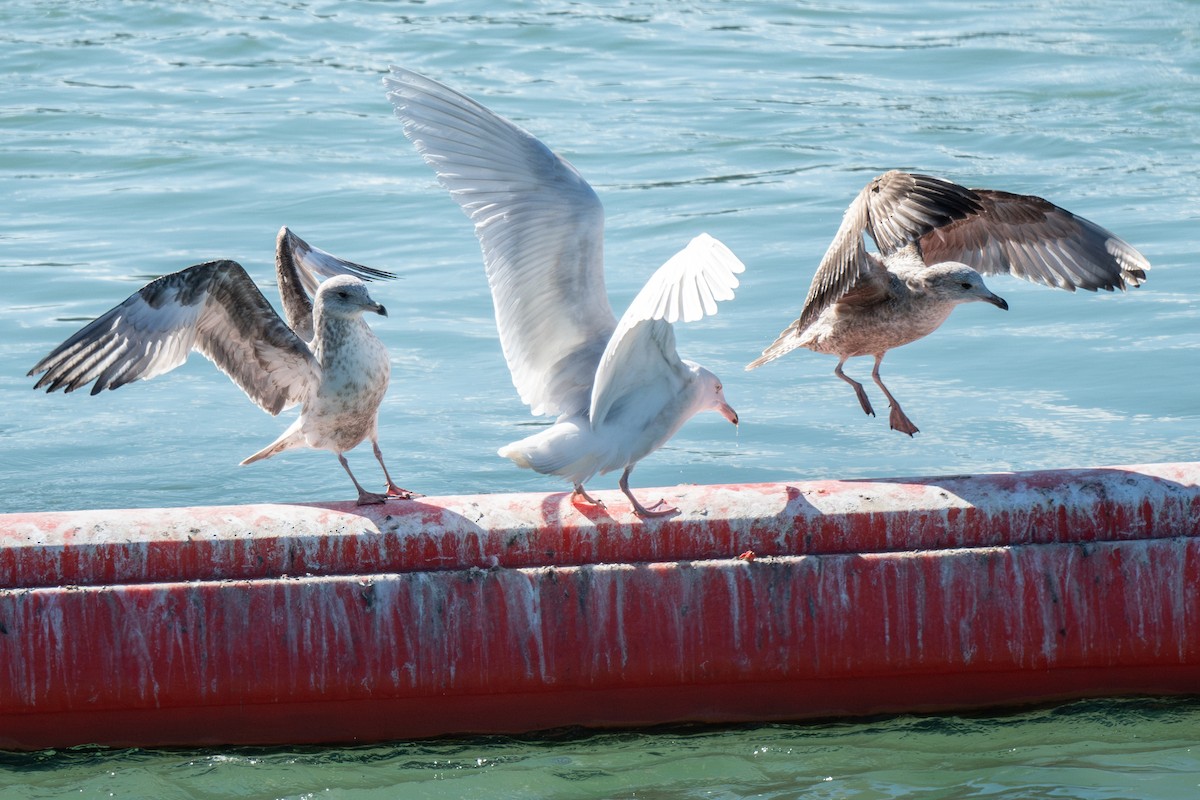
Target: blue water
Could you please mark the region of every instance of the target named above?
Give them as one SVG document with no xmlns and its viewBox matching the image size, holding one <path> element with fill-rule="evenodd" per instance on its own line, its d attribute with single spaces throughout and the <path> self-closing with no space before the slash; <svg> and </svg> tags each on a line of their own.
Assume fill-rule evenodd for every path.
<svg viewBox="0 0 1200 800">
<path fill-rule="evenodd" d="M 1196 144 L 1200 123 L 1200 4 L 1193 2 L 832 3 L 704 2 L 577 4 L 566 2 L 39 2 L 0 3 L 0 286 L 0 511 L 348 499 L 354 491 L 330 454 L 298 451 L 244 468 L 237 462 L 275 438 L 291 419 L 266 416 L 202 357 L 169 375 L 97 397 L 35 394 L 25 372 L 60 340 L 155 276 L 218 256 L 238 259 L 262 284 L 271 284 L 274 233 L 284 223 L 321 248 L 402 276 L 372 290 L 392 315 L 373 324 L 393 355 L 393 383 L 381 414 L 381 445 L 397 483 L 427 494 L 562 489 L 560 482 L 517 469 L 493 452 L 535 425 L 513 390 L 498 345 L 477 245 L 468 223 L 403 137 L 379 83 L 390 62 L 419 70 L 459 88 L 521 124 L 572 161 L 596 188 L 607 209 L 607 283 L 618 313 L 657 266 L 702 230 L 724 240 L 748 266 L 738 296 L 714 318 L 676 329 L 680 352 L 716 371 L 743 420 L 738 432 L 714 413 L 697 418 L 634 471 L 634 486 L 976 472 L 1196 459 L 1200 449 L 1200 278 L 1193 250 L 1200 210 Z M 326 750 L 298 754 L 87 752 L 18 759 L 7 766 L 26 797 L 71 793 L 171 797 L 444 796 L 571 797 L 1184 797 L 1196 787 L 1172 777 L 1200 772 L 1193 746 L 1200 713 L 1189 703 L 1084 706 L 1088 723 L 1050 712 L 980 723 L 948 718 L 827 727 L 782 727 Z M 848 387 L 833 377 L 834 358 L 800 351 L 750 374 L 741 368 L 792 319 L 847 203 L 869 178 L 891 167 L 921 170 L 973 185 L 1039 194 L 1110 228 L 1144 252 L 1154 266 L 1146 286 L 1126 294 L 1072 295 L 997 276 L 988 282 L 1012 307 L 963 306 L 934 336 L 888 354 L 882 374 L 922 431 L 912 440 L 863 415 Z M 365 483 L 379 481 L 368 449 L 349 454 Z M 847 367 L 865 381 L 870 360 Z"/>
</svg>

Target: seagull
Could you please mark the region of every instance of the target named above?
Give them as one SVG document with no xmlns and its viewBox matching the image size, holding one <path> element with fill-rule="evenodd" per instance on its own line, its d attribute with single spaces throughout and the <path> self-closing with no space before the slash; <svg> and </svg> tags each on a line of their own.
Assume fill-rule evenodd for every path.
<svg viewBox="0 0 1200 800">
<path fill-rule="evenodd" d="M 627 484 L 635 464 L 667 442 L 695 413 L 713 409 L 736 425 L 739 417 L 725 399 L 720 379 L 704 367 L 678 357 L 672 325 L 717 313 L 717 301 L 732 299 L 743 265 L 721 242 L 703 233 L 660 267 L 643 287 L 618 322 L 608 301 L 603 276 L 603 209 L 593 189 L 574 168 L 530 134 L 458 92 L 411 71 L 394 66 L 383 84 L 408 137 L 473 223 L 482 248 L 503 353 L 521 399 L 535 415 L 558 415 L 555 424 L 497 451 L 521 467 L 565 478 L 573 484 L 572 501 L 603 507 L 583 489 L 592 476 L 622 469 L 619 485 L 639 517 L 658 517 L 678 512 L 661 500 L 647 508 L 634 495 Z"/>
<path fill-rule="evenodd" d="M 875 415 L 863 386 L 842 371 L 847 358 L 874 355 L 873 379 L 890 403 L 890 428 L 912 436 L 918 431 L 879 377 L 880 364 L 887 351 L 929 335 L 943 323 L 956 305 L 980 300 L 1007 311 L 1008 303 L 985 287 L 981 274 L 1009 273 L 1033 282 L 1070 291 L 1137 287 L 1145 280 L 1150 264 L 1137 250 L 1109 231 L 1042 198 L 996 190 L 969 189 L 941 178 L 892 170 L 870 181 L 848 208 L 835 237 L 815 273 L 800 316 L 745 369 L 751 370 L 800 347 L 839 356 L 834 374 L 852 386 L 866 415 Z M 879 256 L 865 250 L 864 232 L 875 242 Z"/>
<path fill-rule="evenodd" d="M 369 296 L 364 280 L 395 277 L 390 273 L 346 261 L 310 246 L 284 226 L 276 238 L 276 270 L 286 323 L 280 318 L 240 264 L 231 260 L 208 261 L 158 278 L 68 338 L 30 370 L 29 377 L 43 373 L 33 388 L 69 393 L 92 382 L 91 395 L 162 374 L 183 364 L 191 350 L 197 350 L 228 375 L 259 407 L 273 415 L 299 404 L 300 416 L 276 441 L 240 462 L 245 465 L 297 447 L 332 450 L 358 490 L 358 505 L 386 502 L 388 498 L 410 499 L 414 494 L 395 485 L 388 474 L 377 440 L 377 414 L 388 385 L 390 365 L 386 349 L 362 318 L 366 311 L 386 316 L 386 309 Z M 355 478 L 343 453 L 369 438 L 386 480 L 386 493 L 366 492 Z"/>
</svg>

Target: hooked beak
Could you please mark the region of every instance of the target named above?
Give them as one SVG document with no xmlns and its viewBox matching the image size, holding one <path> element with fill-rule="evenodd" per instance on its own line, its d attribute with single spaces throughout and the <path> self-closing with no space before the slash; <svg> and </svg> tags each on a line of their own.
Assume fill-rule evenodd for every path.
<svg viewBox="0 0 1200 800">
<path fill-rule="evenodd" d="M 388 315 L 386 308 L 382 304 L 374 303 L 368 306 L 367 305 L 367 310 L 372 311 L 382 316 L 387 317 Z"/>
<path fill-rule="evenodd" d="M 989 293 L 989 296 L 984 297 L 983 299 L 1003 310 L 1008 310 L 1010 305 L 1002 298 L 994 294 Z"/>
<path fill-rule="evenodd" d="M 715 410 L 732 423 L 737 426 L 739 422 L 738 416 L 735 410 L 728 404 L 724 402 L 720 402 L 717 406 Z"/>
</svg>

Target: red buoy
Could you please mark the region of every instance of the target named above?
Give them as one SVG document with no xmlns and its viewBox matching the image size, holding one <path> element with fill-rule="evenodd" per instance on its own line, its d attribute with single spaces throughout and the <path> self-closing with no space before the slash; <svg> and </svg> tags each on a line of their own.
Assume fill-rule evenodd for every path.
<svg viewBox="0 0 1200 800">
<path fill-rule="evenodd" d="M 31 749 L 93 743 L 120 746 L 350 742 L 464 733 L 524 732 L 554 727 L 781 720 L 897 712 L 945 711 L 1090 696 L 1200 691 L 1200 462 L 901 480 L 818 481 L 730 486 L 680 486 L 663 492 L 683 513 L 667 520 L 639 521 L 620 494 L 599 492 L 609 510 L 572 506 L 567 493 L 452 496 L 358 508 L 346 503 L 14 514 L 0 516 L 0 749 Z"/>
</svg>

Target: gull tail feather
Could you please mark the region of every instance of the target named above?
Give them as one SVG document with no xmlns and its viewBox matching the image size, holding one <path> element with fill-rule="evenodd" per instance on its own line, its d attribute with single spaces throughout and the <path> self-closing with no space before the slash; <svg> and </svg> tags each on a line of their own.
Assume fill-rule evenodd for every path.
<svg viewBox="0 0 1200 800">
<path fill-rule="evenodd" d="M 295 448 L 306 447 L 307 443 L 301 429 L 301 420 L 297 419 L 284 433 L 271 444 L 243 460 L 239 465 L 247 465 L 274 456 L 281 452 Z"/>
<path fill-rule="evenodd" d="M 581 483 L 596 474 L 602 459 L 596 448 L 596 442 L 590 428 L 570 422 L 559 422 L 545 430 L 500 448 L 498 454 L 513 461 L 516 465 L 539 473 L 556 475 Z"/>
<path fill-rule="evenodd" d="M 784 355 L 801 346 L 801 339 L 791 327 L 782 333 L 775 341 L 764 350 L 761 356 L 751 362 L 744 368 L 747 372 Z"/>
</svg>

